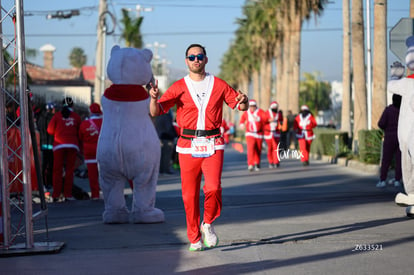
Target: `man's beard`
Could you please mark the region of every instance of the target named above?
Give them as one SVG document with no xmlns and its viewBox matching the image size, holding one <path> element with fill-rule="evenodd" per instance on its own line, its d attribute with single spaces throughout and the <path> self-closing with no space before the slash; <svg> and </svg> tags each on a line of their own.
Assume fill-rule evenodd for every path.
<svg viewBox="0 0 414 275">
<path fill-rule="evenodd" d="M 192 66 L 191 68 L 190 66 L 190 71 L 193 73 L 197 73 L 197 74 L 205 72 L 204 71 L 204 66 L 200 66 L 198 67 Z"/>
</svg>

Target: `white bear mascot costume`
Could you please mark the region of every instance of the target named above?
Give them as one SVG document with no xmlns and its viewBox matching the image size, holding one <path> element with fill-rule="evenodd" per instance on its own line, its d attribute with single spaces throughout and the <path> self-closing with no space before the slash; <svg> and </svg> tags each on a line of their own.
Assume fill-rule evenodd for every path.
<svg viewBox="0 0 414 275">
<path fill-rule="evenodd" d="M 98 143 L 97 156 L 100 186 L 103 193 L 105 208 L 103 214 L 103 223 L 155 223 L 164 221 L 164 213 L 159 209 L 155 208 L 156 186 L 158 178 L 160 158 L 160 143 L 155 129 L 149 114 L 149 95 L 143 86 L 149 83 L 152 78 L 152 71 L 150 63 L 153 54 L 149 49 L 122 48 L 115 46 L 111 49 L 111 54 L 107 69 L 107 74 L 113 85 L 106 89 L 101 101 L 103 112 L 103 123 Z M 124 189 L 128 182 L 133 182 L 133 198 L 131 212 L 127 208 L 124 196 Z"/>
<path fill-rule="evenodd" d="M 404 74 L 404 67 L 400 62 L 395 62 L 391 68 L 391 79 L 388 83 L 387 89 L 389 93 L 398 94 L 402 96 L 398 126 L 398 136 L 401 153 L 401 158 L 403 183 L 406 194 L 402 193 L 398 193 L 395 198 L 395 203 L 401 206 L 405 206 L 407 216 L 414 217 L 414 135 L 414 74 L 401 78 Z M 412 36 L 407 38 L 406 43 L 407 47 L 406 62 L 407 68 L 414 72 L 414 36 Z"/>
</svg>

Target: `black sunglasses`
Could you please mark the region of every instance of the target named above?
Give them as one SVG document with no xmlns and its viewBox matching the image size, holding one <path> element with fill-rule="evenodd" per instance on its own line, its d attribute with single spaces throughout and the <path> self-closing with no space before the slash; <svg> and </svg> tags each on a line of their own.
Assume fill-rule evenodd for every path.
<svg viewBox="0 0 414 275">
<path fill-rule="evenodd" d="M 196 55 L 190 55 L 186 57 L 191 61 L 194 61 L 196 57 L 199 61 L 203 61 L 204 57 L 205 57 L 204 54 L 200 54 Z"/>
</svg>

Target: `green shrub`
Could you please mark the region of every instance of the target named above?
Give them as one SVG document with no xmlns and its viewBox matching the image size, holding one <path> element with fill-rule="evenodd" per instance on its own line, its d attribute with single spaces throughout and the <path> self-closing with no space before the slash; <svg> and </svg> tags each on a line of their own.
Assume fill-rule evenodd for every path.
<svg viewBox="0 0 414 275">
<path fill-rule="evenodd" d="M 348 147 L 348 132 L 343 132 L 333 129 L 319 128 L 315 128 L 314 131 L 316 137 L 312 144 L 311 149 L 311 153 L 315 154 L 318 156 L 325 155 L 335 157 L 343 156 L 347 156 L 350 151 Z"/>
<path fill-rule="evenodd" d="M 379 164 L 381 157 L 381 150 L 383 134 L 383 131 L 375 129 L 376 130 L 361 130 L 358 132 L 359 150 L 359 158 L 362 162 L 370 164 Z"/>
</svg>

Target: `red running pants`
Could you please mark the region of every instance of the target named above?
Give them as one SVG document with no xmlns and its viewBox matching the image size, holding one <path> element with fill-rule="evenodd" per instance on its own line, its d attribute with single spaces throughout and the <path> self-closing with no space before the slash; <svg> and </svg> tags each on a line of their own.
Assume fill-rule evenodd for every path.
<svg viewBox="0 0 414 275">
<path fill-rule="evenodd" d="M 220 216 L 222 205 L 222 196 L 221 179 L 223 163 L 224 150 L 217 150 L 214 155 L 206 158 L 196 158 L 189 154 L 179 154 L 179 160 L 181 173 L 182 189 L 182 196 L 186 214 L 187 230 L 187 235 L 190 242 L 195 243 L 201 238 L 200 227 L 200 190 L 202 175 L 204 175 L 204 183 L 203 190 L 205 198 L 204 199 L 204 213 L 203 218 L 205 223 L 211 224 L 216 218 Z"/>
<path fill-rule="evenodd" d="M 309 156 L 312 140 L 300 139 L 298 139 L 299 146 L 301 153 L 301 162 L 309 161 Z"/>
<path fill-rule="evenodd" d="M 261 158 L 262 144 L 263 139 L 250 136 L 246 136 L 247 152 L 247 162 L 248 166 L 255 165 L 260 165 Z"/>
<path fill-rule="evenodd" d="M 72 191 L 75 167 L 77 155 L 77 150 L 73 148 L 62 148 L 54 151 L 54 157 L 53 155 L 54 160 L 53 165 L 53 189 L 52 198 L 59 198 L 63 188 L 64 197 L 67 198 L 72 197 Z M 65 166 L 65 174 L 64 187 L 63 184 L 63 169 Z"/>
</svg>

